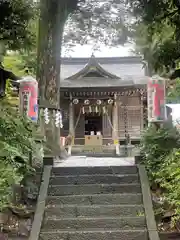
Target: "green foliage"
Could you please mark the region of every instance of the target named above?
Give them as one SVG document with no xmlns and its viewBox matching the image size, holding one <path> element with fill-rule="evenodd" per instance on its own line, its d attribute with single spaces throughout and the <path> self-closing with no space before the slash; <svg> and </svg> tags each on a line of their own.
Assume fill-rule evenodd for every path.
<svg viewBox="0 0 180 240">
<path fill-rule="evenodd" d="M 0 62 L 3 62 L 3 59 L 8 51 L 8 54 L 5 59 L 5 65 L 7 65 L 7 68 L 12 69 L 12 66 L 15 66 L 13 72 L 19 76 L 24 75 L 24 70 L 27 69 L 29 70 L 30 74 L 34 74 L 36 71 L 36 55 L 37 35 L 38 29 L 37 24 L 39 16 L 38 9 L 36 1 L 26 0 L 6 0 L 0 2 L 0 13 L 1 11 L 0 20 Z M 15 52 L 9 52 L 9 50 L 17 51 Z"/>
<path fill-rule="evenodd" d="M 168 73 L 172 70 L 176 69 L 180 61 L 180 6 L 179 1 L 175 1 L 171 0 L 167 1 L 161 0 L 158 1 L 154 0 L 150 1 L 142 0 L 132 1 L 128 0 L 130 8 L 131 8 L 133 13 L 136 18 L 135 40 L 136 46 L 140 49 L 140 53 L 144 55 L 145 60 L 149 62 L 152 72 L 159 73 L 163 75 Z M 140 31 L 143 31 L 143 34 L 140 34 Z"/>
<path fill-rule="evenodd" d="M 180 78 L 178 78 L 175 80 L 175 84 L 174 84 L 168 89 L 167 96 L 167 102 L 170 103 L 180 103 Z"/>
<path fill-rule="evenodd" d="M 161 31 L 159 31 L 149 32 L 148 26 L 143 23 L 136 23 L 134 27 L 133 26 L 134 30 L 133 38 L 135 42 L 135 52 L 138 54 L 143 55 L 145 61 L 147 61 L 150 69 L 150 74 L 154 74 L 159 73 L 157 74 L 163 75 L 167 72 L 173 67 L 174 67 L 172 59 L 178 58 L 179 50 L 179 45 L 174 37 L 174 35 L 175 29 L 171 26 L 167 25 L 166 23 L 162 24 L 161 29 Z"/>
<path fill-rule="evenodd" d="M 23 178 L 29 173 L 33 170 L 30 165 L 29 160 L 29 156 L 33 148 L 37 147 L 36 146 L 33 136 L 33 134 L 35 131 L 35 127 L 30 122 L 19 115 L 18 111 L 4 101 L 1 100 L 0 107 L 1 111 L 0 112 L 0 172 L 1 176 L 0 181 L 0 209 L 4 208 L 9 202 L 12 194 L 12 185 L 20 183 Z"/>
<path fill-rule="evenodd" d="M 178 131 L 174 128 L 164 128 L 166 127 L 156 129 L 156 127 L 152 125 L 145 131 L 141 141 L 141 151 L 144 155 L 144 164 L 145 164 L 150 176 L 151 180 L 155 180 L 156 176 L 156 174 L 159 170 L 161 167 L 163 162 L 167 155 L 169 155 L 173 148 L 177 148 L 180 147 L 180 135 Z"/>
<path fill-rule="evenodd" d="M 8 54 L 4 57 L 4 61 L 3 63 L 4 67 L 12 72 L 17 76 L 22 77 L 26 75 L 25 71 L 28 70 L 28 74 L 34 76 L 36 72 L 36 57 L 34 52 L 29 52 L 29 54 L 28 54 L 24 51 L 21 53 L 17 53 L 15 52 Z"/>
<path fill-rule="evenodd" d="M 25 69 L 23 61 L 21 59 L 21 55 L 20 57 L 19 53 L 13 53 L 6 55 L 4 58 L 4 60 L 3 64 L 6 70 L 7 69 L 11 71 L 17 76 L 21 77 L 24 76 L 25 72 Z"/>
<path fill-rule="evenodd" d="M 36 76 L 37 66 L 37 51 L 35 47 L 34 51 L 32 48 L 32 50 L 27 52 L 28 51 L 22 51 L 20 52 L 20 56 L 19 56 L 21 60 L 21 66 L 24 67 L 25 70 L 28 70 L 29 74 L 30 74 L 35 77 Z"/>
<path fill-rule="evenodd" d="M 142 140 L 141 145 L 141 151 L 143 152 L 144 156 L 143 162 L 147 168 L 150 179 L 153 186 L 154 184 L 163 190 L 164 199 L 171 207 L 175 209 L 177 215 L 175 215 L 175 219 L 172 218 L 172 223 L 175 224 L 178 219 L 179 221 L 180 211 L 180 187 L 179 183 L 180 179 L 180 136 L 179 132 L 174 128 L 169 129 L 165 128 L 159 128 L 158 130 L 155 126 L 150 126 L 144 134 Z"/>
<path fill-rule="evenodd" d="M 178 219 L 180 215 L 180 183 L 179 185 L 180 179 L 180 149 L 174 149 L 169 155 L 168 154 L 162 163 L 162 164 L 159 170 L 156 175 L 156 182 L 160 183 L 160 186 L 166 190 L 164 194 L 167 200 L 171 205 L 175 207 L 176 213 L 178 216 L 178 218 L 176 216 L 176 220 L 178 220 Z"/>
<path fill-rule="evenodd" d="M 29 27 L 30 21 L 34 18 L 35 10 L 35 2 L 31 0 L 7 0 L 5 1 L 0 1 L 0 13 L 1 11 L 0 18 L 0 41 L 4 42 L 8 49 L 14 50 L 18 50 L 20 48 L 26 48 L 30 46 L 31 46 L 34 41 L 34 36 L 32 32 Z"/>
<path fill-rule="evenodd" d="M 31 20 L 29 26 L 29 30 L 32 34 L 34 37 L 34 42 L 31 43 L 31 48 L 29 49 L 19 49 L 19 57 L 21 61 L 21 65 L 26 69 L 28 69 L 29 73 L 34 76 L 36 75 L 37 69 L 37 44 L 39 28 L 38 29 L 39 23 L 38 25 L 39 19 L 39 12 L 38 8 L 35 8 L 36 15 L 35 13 L 34 19 Z"/>
<path fill-rule="evenodd" d="M 21 77 L 25 75 L 25 70 L 28 70 L 29 74 L 33 75 L 34 76 L 36 75 L 37 61 L 37 45 L 38 25 L 38 19 L 39 13 L 38 15 L 38 10 L 34 7 L 35 11 L 34 18 L 30 20 L 28 27 L 28 31 L 30 31 L 33 37 L 33 41 L 31 41 L 31 44 L 29 48 L 24 47 L 19 48 L 18 51 L 10 51 L 6 52 L 6 54 L 3 60 L 4 67 L 7 69 L 11 70 L 16 76 L 20 76 Z"/>
<path fill-rule="evenodd" d="M 12 195 L 12 188 L 13 184 L 18 183 L 22 180 L 22 176 L 17 174 L 17 168 L 10 164 L 8 164 L 0 158 L 0 176 L 1 174 L 0 183 L 0 211 L 7 206 L 7 205 L 10 201 L 10 199 Z"/>
<path fill-rule="evenodd" d="M 130 17 L 129 13 L 125 4 L 126 1 L 108 0 L 101 1 L 93 0 L 70 0 L 60 4 L 62 9 L 66 9 L 68 18 L 66 24 L 64 34 L 64 44 L 67 46 L 72 46 L 80 43 L 81 45 L 90 43 L 90 44 L 94 43 L 98 45 L 101 43 L 111 46 L 123 44 L 128 40 L 128 36 L 127 32 L 129 21 L 127 24 L 127 18 Z"/>
</svg>

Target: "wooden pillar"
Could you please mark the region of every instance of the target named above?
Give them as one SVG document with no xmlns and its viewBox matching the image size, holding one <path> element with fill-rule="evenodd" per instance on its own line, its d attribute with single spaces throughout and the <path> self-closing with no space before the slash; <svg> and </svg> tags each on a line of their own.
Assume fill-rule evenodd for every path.
<svg viewBox="0 0 180 240">
<path fill-rule="evenodd" d="M 114 144 L 116 148 L 116 154 L 118 155 L 120 154 L 119 149 L 119 136 L 118 131 L 119 133 L 118 129 L 119 131 L 118 126 L 118 101 L 116 93 L 114 96 L 114 102 L 112 114 L 113 114 L 112 119 L 113 126 L 112 133 L 112 137 Z"/>
<path fill-rule="evenodd" d="M 72 96 L 70 96 L 69 111 L 69 135 L 71 138 L 71 143 L 68 147 L 68 154 L 71 155 L 72 147 L 72 146 L 74 143 L 75 132 L 74 125 L 74 105 L 72 101 Z"/>
<path fill-rule="evenodd" d="M 69 106 L 69 133 L 73 138 L 73 140 L 75 135 L 74 122 L 74 107 L 73 103 L 70 103 Z"/>
<path fill-rule="evenodd" d="M 144 128 L 144 107 L 143 98 L 144 100 L 143 92 L 140 96 L 140 130 L 142 131 Z"/>
</svg>

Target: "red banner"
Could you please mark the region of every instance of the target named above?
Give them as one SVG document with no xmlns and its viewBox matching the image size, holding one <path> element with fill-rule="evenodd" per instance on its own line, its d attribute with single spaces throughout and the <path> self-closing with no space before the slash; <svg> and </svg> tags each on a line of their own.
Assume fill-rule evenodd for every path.
<svg viewBox="0 0 180 240">
<path fill-rule="evenodd" d="M 165 121 L 166 117 L 166 110 L 165 91 L 165 80 L 158 77 L 150 78 L 148 84 L 148 121 L 151 122 L 158 122 Z"/>
<path fill-rule="evenodd" d="M 30 77 L 27 77 L 20 81 L 20 107 L 21 113 L 27 116 L 31 120 L 36 122 L 38 119 L 38 84 L 36 80 Z"/>
</svg>

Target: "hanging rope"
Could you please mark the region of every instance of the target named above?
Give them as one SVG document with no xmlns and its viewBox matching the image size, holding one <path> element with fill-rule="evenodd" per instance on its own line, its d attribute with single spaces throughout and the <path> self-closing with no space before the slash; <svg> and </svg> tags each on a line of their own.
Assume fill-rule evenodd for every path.
<svg viewBox="0 0 180 240">
<path fill-rule="evenodd" d="M 75 131 L 79 122 L 82 110 L 81 107 L 79 113 L 77 120 L 76 119 L 76 123 L 74 127 L 74 131 Z"/>
<path fill-rule="evenodd" d="M 128 115 L 127 102 L 125 97 L 124 108 L 124 128 L 125 142 L 125 150 L 124 148 L 125 152 L 125 156 L 128 156 L 128 148 L 129 140 L 128 125 Z M 127 94 L 124 96 L 127 97 Z"/>
<path fill-rule="evenodd" d="M 111 128 L 113 131 L 116 130 L 113 126 L 113 125 L 107 111 L 105 109 L 105 113 L 107 116 L 107 118 Z"/>
<path fill-rule="evenodd" d="M 72 144 L 73 137 L 72 139 L 73 136 L 69 133 L 67 137 L 66 136 L 65 145 L 67 146 L 71 146 Z M 74 133 L 76 129 L 80 119 L 81 114 L 81 110 L 83 109 L 80 108 L 79 114 L 77 119 L 76 122 L 74 129 Z"/>
<path fill-rule="evenodd" d="M 128 154 L 128 150 L 127 145 L 128 145 L 127 141 L 128 135 L 128 128 L 127 123 L 128 119 L 127 112 L 127 106 L 125 103 L 124 108 L 124 129 L 125 143 L 125 150 L 124 148 L 125 152 L 125 156 L 129 155 Z"/>
</svg>

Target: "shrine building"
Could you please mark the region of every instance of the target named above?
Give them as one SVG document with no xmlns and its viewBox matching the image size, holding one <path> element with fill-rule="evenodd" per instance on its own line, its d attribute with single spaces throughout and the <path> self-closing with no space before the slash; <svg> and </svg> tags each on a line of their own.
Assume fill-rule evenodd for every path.
<svg viewBox="0 0 180 240">
<path fill-rule="evenodd" d="M 60 135 L 65 137 L 71 134 L 73 141 L 72 152 L 95 151 L 114 151 L 117 153 L 129 144 L 135 145 L 140 142 L 141 133 L 147 121 L 147 84 L 148 78 L 146 73 L 146 69 L 141 58 L 136 56 L 128 57 L 121 57 L 99 58 L 93 56 L 90 58 L 62 58 L 61 81 L 61 96 L 60 103 L 63 114 L 63 128 Z"/>
</svg>

